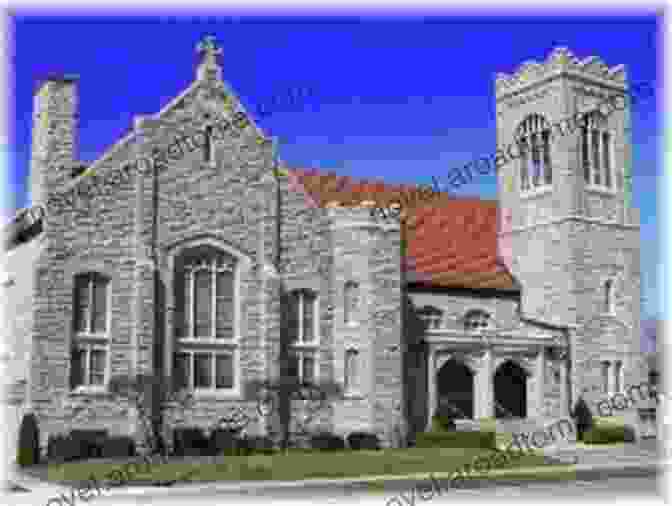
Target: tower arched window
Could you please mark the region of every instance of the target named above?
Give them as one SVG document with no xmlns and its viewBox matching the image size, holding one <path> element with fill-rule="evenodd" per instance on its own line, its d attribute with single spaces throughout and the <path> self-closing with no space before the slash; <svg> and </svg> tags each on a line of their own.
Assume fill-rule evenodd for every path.
<svg viewBox="0 0 672 506">
<path fill-rule="evenodd" d="M 543 116 L 536 114 L 531 114 L 524 119 L 515 132 L 515 139 L 520 151 L 520 183 L 521 191 L 525 192 L 549 186 L 552 184 L 552 169 L 550 149 L 550 126 Z"/>
<path fill-rule="evenodd" d="M 585 117 L 584 123 L 581 129 L 581 153 L 584 178 L 587 185 L 592 186 L 608 188 L 612 188 L 612 173 L 613 169 L 612 150 L 613 138 L 612 134 L 608 131 L 606 118 L 599 111 L 594 111 Z"/>
<path fill-rule="evenodd" d="M 613 280 L 610 279 L 604 282 L 604 312 L 610 314 L 614 312 L 614 285 Z"/>
<path fill-rule="evenodd" d="M 467 313 L 464 318 L 464 327 L 466 331 L 475 332 L 489 328 L 490 324 L 490 316 L 487 312 L 480 310 L 472 310 Z"/>
</svg>

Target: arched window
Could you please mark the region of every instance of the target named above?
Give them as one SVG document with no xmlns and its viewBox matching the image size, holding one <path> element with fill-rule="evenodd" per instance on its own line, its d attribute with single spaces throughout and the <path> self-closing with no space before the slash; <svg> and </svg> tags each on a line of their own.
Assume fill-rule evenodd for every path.
<svg viewBox="0 0 672 506">
<path fill-rule="evenodd" d="M 345 369 L 344 374 L 345 392 L 348 393 L 358 392 L 360 387 L 359 382 L 359 352 L 355 349 L 348 349 L 345 353 Z"/>
<path fill-rule="evenodd" d="M 440 329 L 443 323 L 444 312 L 440 309 L 436 307 L 432 306 L 425 306 L 419 309 L 418 314 L 419 318 L 426 324 L 426 329 Z"/>
<path fill-rule="evenodd" d="M 601 364 L 602 386 L 602 393 L 609 393 L 609 377 L 610 361 L 602 361 Z"/>
<path fill-rule="evenodd" d="M 109 279 L 98 273 L 85 273 L 75 276 L 73 318 L 74 336 L 71 347 L 70 385 L 72 389 L 83 387 L 104 387 L 107 381 L 109 342 Z"/>
<path fill-rule="evenodd" d="M 236 258 L 210 246 L 197 246 L 187 251 L 178 259 L 176 277 L 176 296 L 179 313 L 177 329 L 179 349 L 174 354 L 174 374 L 181 386 L 199 390 L 231 390 L 235 388 L 236 329 Z"/>
<path fill-rule="evenodd" d="M 603 115 L 597 111 L 594 111 L 585 117 L 584 124 L 581 129 L 581 155 L 585 182 L 590 186 L 612 188 L 612 172 L 613 168 L 612 151 L 613 138 L 611 134 L 607 129 L 607 122 Z"/>
<path fill-rule="evenodd" d="M 552 168 L 550 150 L 550 127 L 544 117 L 538 114 L 531 114 L 524 119 L 515 132 L 515 140 L 519 147 L 520 153 L 520 183 L 521 191 L 525 192 L 552 185 Z"/>
<path fill-rule="evenodd" d="M 489 314 L 484 311 L 480 310 L 472 310 L 465 315 L 464 320 L 464 327 L 466 331 L 475 332 L 486 329 L 490 326 L 490 318 Z"/>
<path fill-rule="evenodd" d="M 611 314 L 614 312 L 614 285 L 613 280 L 607 280 L 604 284 L 604 312 Z"/>
<path fill-rule="evenodd" d="M 349 281 L 345 283 L 344 290 L 344 319 L 345 323 L 355 323 L 359 302 L 359 284 L 353 281 Z"/>
</svg>

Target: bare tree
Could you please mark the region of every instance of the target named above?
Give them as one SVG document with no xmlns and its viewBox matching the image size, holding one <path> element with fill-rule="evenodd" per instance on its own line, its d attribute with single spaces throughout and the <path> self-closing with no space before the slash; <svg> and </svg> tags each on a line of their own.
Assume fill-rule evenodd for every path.
<svg viewBox="0 0 672 506">
<path fill-rule="evenodd" d="M 164 419 L 166 414 L 175 410 L 183 410 L 191 406 L 193 398 L 192 393 L 176 384 L 171 378 L 163 378 L 157 375 L 137 374 L 139 375 L 119 375 L 112 378 L 110 382 L 110 393 L 132 404 L 135 408 L 142 427 L 144 441 L 151 454 L 166 455 L 168 447 L 165 435 Z"/>
</svg>

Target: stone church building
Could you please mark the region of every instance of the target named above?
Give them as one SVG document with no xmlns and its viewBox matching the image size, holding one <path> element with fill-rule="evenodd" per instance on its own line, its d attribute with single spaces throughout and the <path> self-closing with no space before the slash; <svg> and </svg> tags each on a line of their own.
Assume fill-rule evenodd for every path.
<svg viewBox="0 0 672 506">
<path fill-rule="evenodd" d="M 133 409 L 109 395 L 107 387 L 112 376 L 152 371 L 175 379 L 195 393 L 195 405 L 175 415 L 172 423 L 209 428 L 236 405 L 253 414 L 256 404 L 244 395 L 247 381 L 278 377 L 281 324 L 292 338 L 290 373 L 306 381 L 335 381 L 344 390 L 320 415 L 320 426 L 344 435 L 355 430 L 375 431 L 385 439 L 389 419 L 398 409 L 414 431 L 425 430 L 439 407 L 464 420 L 503 416 L 543 421 L 565 416 L 579 395 L 606 395 L 640 381 L 644 372 L 640 349 L 640 247 L 638 213 L 628 204 L 626 167 L 630 163 L 629 106 L 606 117 L 597 113 L 573 133 L 550 140 L 547 126 L 612 94 L 626 95 L 628 87 L 624 66 L 609 68 L 596 56 L 579 60 L 564 48 L 555 49 L 542 63 L 525 63 L 511 75 L 498 74 L 495 84 L 498 146 L 513 143 L 535 148 L 498 169 L 499 200 L 455 197 L 441 191 L 405 207 L 402 217 L 372 217 L 370 207 L 387 207 L 418 188 L 288 167 L 224 80 L 221 51 L 210 37 L 198 46 L 200 57 L 193 83 L 155 114 L 136 116 L 130 131 L 90 164 L 78 161 L 78 77 L 52 77 L 38 84 L 35 91 L 31 178 L 32 204 L 44 206 L 29 240 L 17 242 L 7 254 L 8 278 L 3 281 L 13 358 L 12 389 L 17 414 L 35 412 L 44 438 L 76 428 L 107 428 L 113 434 L 130 434 L 137 428 Z M 265 433 L 271 423 L 259 416 L 247 432 Z"/>
</svg>

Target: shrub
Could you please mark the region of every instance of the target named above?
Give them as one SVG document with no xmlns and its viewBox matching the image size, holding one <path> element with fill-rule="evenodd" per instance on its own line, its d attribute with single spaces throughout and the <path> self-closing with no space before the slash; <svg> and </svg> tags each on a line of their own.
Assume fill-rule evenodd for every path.
<svg viewBox="0 0 672 506">
<path fill-rule="evenodd" d="M 39 428 L 36 416 L 32 412 L 23 417 L 19 432 L 19 437 L 17 450 L 17 464 L 20 466 L 31 466 L 39 463 L 40 459 Z"/>
<path fill-rule="evenodd" d="M 132 438 L 125 436 L 108 437 L 103 443 L 102 450 L 102 457 L 108 458 L 121 457 L 129 457 L 135 455 L 135 443 Z"/>
<path fill-rule="evenodd" d="M 253 436 L 240 439 L 238 441 L 239 455 L 251 455 L 258 454 L 271 455 L 275 453 L 275 447 L 274 443 L 270 438 L 262 436 Z"/>
<path fill-rule="evenodd" d="M 79 445 L 80 449 L 79 452 L 80 458 L 84 459 L 101 457 L 103 445 L 108 438 L 108 432 L 105 428 L 104 430 L 72 430 L 70 433 L 70 437 L 73 441 L 73 445 Z"/>
<path fill-rule="evenodd" d="M 581 396 L 577 401 L 572 416 L 576 421 L 577 431 L 577 439 L 582 440 L 585 433 L 591 430 L 594 426 L 594 422 L 591 410 L 588 405 Z"/>
<path fill-rule="evenodd" d="M 47 456 L 49 461 L 58 463 L 67 462 L 84 458 L 81 452 L 82 448 L 80 442 L 73 440 L 70 436 L 62 434 L 50 435 L 48 439 L 47 452 Z"/>
<path fill-rule="evenodd" d="M 380 450 L 380 443 L 378 438 L 376 434 L 364 432 L 353 432 L 348 435 L 347 439 L 349 447 L 354 450 Z"/>
<path fill-rule="evenodd" d="M 211 455 L 210 441 L 205 436 L 203 429 L 196 427 L 185 427 L 174 429 L 174 455 L 181 456 L 190 456 Z"/>
<path fill-rule="evenodd" d="M 327 433 L 320 433 L 312 436 L 311 439 L 311 448 L 323 451 L 343 450 L 346 446 L 343 438 L 335 434 Z"/>
<path fill-rule="evenodd" d="M 496 432 L 476 431 L 458 431 L 452 432 L 446 431 L 444 432 L 425 432 L 416 434 L 416 447 L 421 448 L 429 448 L 433 447 L 448 448 L 479 448 L 494 449 Z"/>
<path fill-rule="evenodd" d="M 237 455 L 239 446 L 235 431 L 226 430 L 226 429 L 217 428 L 217 429 L 212 430 L 209 441 L 210 451 L 213 455 Z"/>
<path fill-rule="evenodd" d="M 630 442 L 635 442 L 635 434 L 633 428 L 627 425 L 605 424 L 603 425 L 598 423 L 583 435 L 583 442 L 587 444 L 604 444 Z"/>
</svg>

